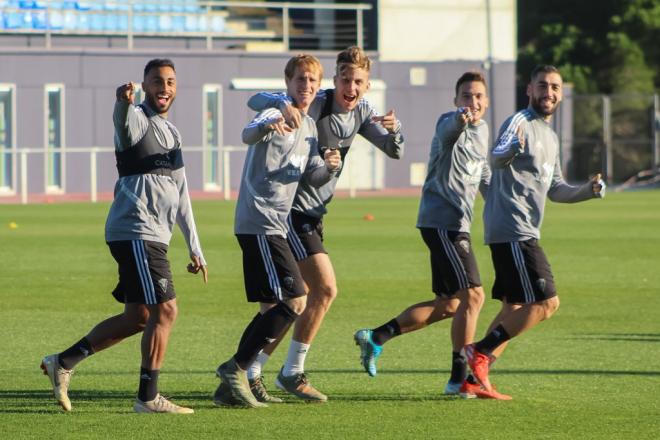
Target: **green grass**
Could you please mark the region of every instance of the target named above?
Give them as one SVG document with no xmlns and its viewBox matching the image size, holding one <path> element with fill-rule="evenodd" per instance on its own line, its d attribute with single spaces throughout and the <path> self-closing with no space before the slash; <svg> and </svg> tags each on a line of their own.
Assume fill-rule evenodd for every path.
<svg viewBox="0 0 660 440">
<path fill-rule="evenodd" d="M 233 203 L 195 202 L 195 213 L 210 272 L 209 285 L 185 273 L 186 253 L 181 234 L 175 235 L 170 252 L 180 309 L 161 379 L 163 393 L 195 408 L 196 414 L 190 417 L 146 416 L 131 413 L 139 367 L 139 338 L 134 338 L 88 359 L 77 368 L 70 393 L 75 412 L 64 414 L 54 402 L 46 379 L 38 369 L 41 356 L 67 348 L 102 319 L 121 310 L 109 294 L 116 281 L 116 268 L 102 237 L 107 204 L 0 206 L 0 329 L 0 438 L 334 438 L 486 438 L 493 439 L 562 438 L 658 438 L 660 423 L 660 191 L 640 193 L 612 193 L 604 200 L 572 205 L 548 204 L 542 244 L 551 262 L 562 304 L 556 316 L 513 341 L 490 376 L 499 389 L 514 396 L 512 402 L 468 401 L 443 397 L 440 393 L 448 377 L 451 350 L 447 322 L 393 340 L 385 346 L 377 378 L 370 378 L 359 368 L 357 347 L 352 344 L 352 334 L 358 328 L 383 324 L 413 302 L 432 298 L 427 251 L 414 226 L 418 200 L 413 198 L 336 200 L 326 221 L 327 244 L 337 272 L 340 293 L 308 356 L 307 369 L 314 384 L 331 397 L 325 405 L 304 404 L 287 397 L 287 404 L 260 410 L 228 410 L 213 407 L 210 397 L 217 384 L 213 372 L 218 363 L 233 353 L 241 332 L 256 309 L 244 301 L 240 252 L 232 233 Z M 482 243 L 482 223 L 476 220 L 473 237 L 485 287 L 489 290 L 493 277 L 489 251 Z M 284 343 L 266 368 L 266 381 L 270 386 L 287 350 Z M 497 311 L 498 303 L 488 299 L 481 316 L 479 335 Z M 375 221 L 363 221 L 365 213 L 373 213 Z M 6 226 L 13 221 L 18 229 Z"/>
</svg>

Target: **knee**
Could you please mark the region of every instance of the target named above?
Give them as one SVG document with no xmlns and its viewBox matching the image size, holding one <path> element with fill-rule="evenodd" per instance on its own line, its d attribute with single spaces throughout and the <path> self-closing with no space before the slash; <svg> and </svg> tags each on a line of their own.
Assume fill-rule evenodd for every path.
<svg viewBox="0 0 660 440">
<path fill-rule="evenodd" d="M 485 294 L 483 288 L 480 286 L 467 289 L 467 302 L 470 309 L 476 310 L 480 310 L 484 303 L 485 299 Z"/>
<path fill-rule="evenodd" d="M 559 298 L 560 297 L 556 296 L 545 301 L 544 314 L 544 319 L 547 319 L 551 317 L 558 309 L 560 304 Z"/>
<path fill-rule="evenodd" d="M 322 284 L 314 289 L 313 295 L 314 295 L 316 300 L 324 304 L 329 306 L 333 302 L 337 296 L 337 286 L 334 284 Z"/>
<path fill-rule="evenodd" d="M 442 311 L 445 316 L 449 318 L 454 316 L 456 313 L 460 304 L 460 298 L 448 298 L 450 299 L 437 297 L 434 304 L 435 311 Z"/>
<path fill-rule="evenodd" d="M 139 309 L 137 314 L 136 315 L 136 319 L 134 320 L 135 328 L 138 332 L 144 331 L 145 328 L 150 315 L 148 310 L 146 307 L 142 307 L 144 308 Z"/>
<path fill-rule="evenodd" d="M 162 324 L 173 324 L 178 314 L 178 309 L 176 301 L 172 300 L 164 303 L 158 304 L 158 322 Z"/>
<path fill-rule="evenodd" d="M 291 298 L 283 302 L 289 307 L 292 312 L 299 316 L 303 313 L 306 307 L 307 301 L 307 297 L 305 296 L 295 298 Z"/>
</svg>

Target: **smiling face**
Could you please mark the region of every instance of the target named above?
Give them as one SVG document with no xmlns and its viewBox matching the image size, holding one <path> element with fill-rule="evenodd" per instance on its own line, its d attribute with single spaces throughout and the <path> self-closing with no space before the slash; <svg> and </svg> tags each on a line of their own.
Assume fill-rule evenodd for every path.
<svg viewBox="0 0 660 440">
<path fill-rule="evenodd" d="M 295 68 L 294 72 L 291 78 L 285 78 L 288 94 L 294 101 L 296 107 L 306 113 L 309 107 L 315 98 L 320 86 L 321 79 L 321 75 L 319 71 L 311 66 L 301 64 Z"/>
<path fill-rule="evenodd" d="M 351 111 L 358 105 L 359 101 L 369 89 L 369 72 L 363 68 L 348 66 L 343 67 L 334 78 L 335 91 L 334 96 L 335 102 L 345 111 Z"/>
<path fill-rule="evenodd" d="M 553 115 L 562 99 L 563 89 L 562 79 L 559 73 L 555 72 L 539 72 L 534 77 L 532 81 L 527 87 L 527 94 L 530 100 L 530 104 L 535 111 L 546 119 L 548 119 Z"/>
<path fill-rule="evenodd" d="M 167 65 L 162 67 L 155 67 L 151 69 L 145 77 L 142 86 L 145 93 L 145 99 L 150 107 L 156 112 L 162 116 L 167 118 L 167 113 L 175 99 L 177 86 L 175 70 Z"/>
<path fill-rule="evenodd" d="M 480 81 L 467 81 L 460 84 L 454 102 L 457 107 L 464 107 L 469 109 L 473 117 L 473 123 L 478 122 L 484 115 L 489 104 L 489 101 L 485 84 Z"/>
</svg>

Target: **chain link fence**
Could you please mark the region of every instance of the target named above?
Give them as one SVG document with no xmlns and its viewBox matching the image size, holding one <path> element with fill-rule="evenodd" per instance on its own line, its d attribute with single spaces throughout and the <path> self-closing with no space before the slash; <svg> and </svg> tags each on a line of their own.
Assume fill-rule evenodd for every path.
<svg viewBox="0 0 660 440">
<path fill-rule="evenodd" d="M 572 115 L 572 123 L 561 125 L 557 127 L 565 154 L 564 167 L 567 177 L 572 180 L 582 180 L 596 172 L 602 172 L 609 183 L 620 184 L 643 173 L 657 175 L 660 162 L 660 104 L 659 95 L 623 94 L 613 95 L 577 95 L 567 96 L 562 106 L 569 107 Z"/>
</svg>

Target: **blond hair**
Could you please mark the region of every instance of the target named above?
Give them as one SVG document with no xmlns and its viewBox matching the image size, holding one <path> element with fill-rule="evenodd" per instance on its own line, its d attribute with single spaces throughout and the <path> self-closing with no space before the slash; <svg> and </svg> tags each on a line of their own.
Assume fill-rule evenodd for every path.
<svg viewBox="0 0 660 440">
<path fill-rule="evenodd" d="M 323 74 L 323 68 L 319 60 L 315 56 L 307 54 L 298 54 L 291 58 L 287 63 L 284 70 L 285 77 L 289 80 L 293 78 L 296 68 L 301 68 L 299 69 L 319 74 L 319 82 L 322 78 Z"/>
<path fill-rule="evenodd" d="M 365 52 L 360 48 L 356 46 L 351 46 L 342 51 L 337 55 L 336 64 L 336 74 L 340 75 L 348 68 L 354 69 L 359 68 L 363 69 L 367 72 L 369 72 L 371 67 L 371 61 Z"/>
</svg>

